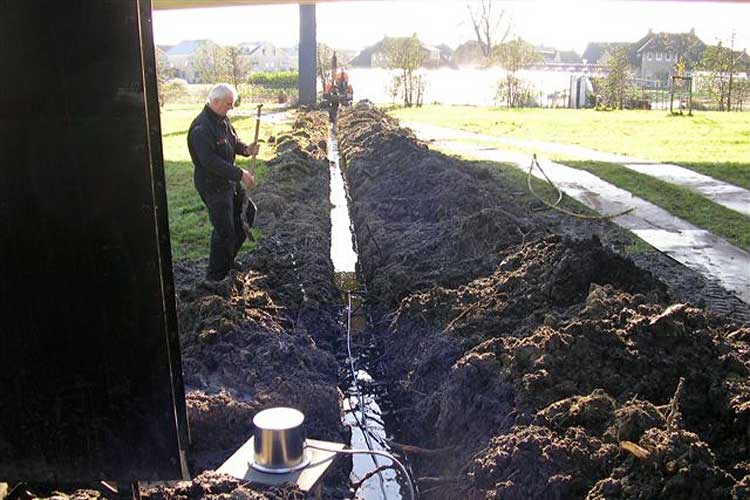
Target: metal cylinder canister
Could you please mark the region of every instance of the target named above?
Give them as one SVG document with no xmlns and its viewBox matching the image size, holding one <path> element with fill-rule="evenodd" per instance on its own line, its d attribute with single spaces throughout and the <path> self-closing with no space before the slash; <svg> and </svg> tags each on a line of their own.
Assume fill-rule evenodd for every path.
<svg viewBox="0 0 750 500">
<path fill-rule="evenodd" d="M 254 462 L 252 466 L 259 471 L 273 473 L 287 473 L 305 467 L 309 462 L 304 453 L 305 437 L 304 426 L 304 414 L 296 409 L 284 407 L 265 409 L 254 416 L 253 423 L 255 427 L 254 438 Z"/>
</svg>

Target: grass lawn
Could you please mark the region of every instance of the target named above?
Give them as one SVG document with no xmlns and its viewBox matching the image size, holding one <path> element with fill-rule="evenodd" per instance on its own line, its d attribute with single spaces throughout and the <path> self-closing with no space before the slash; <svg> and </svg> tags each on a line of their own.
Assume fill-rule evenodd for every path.
<svg viewBox="0 0 750 500">
<path fill-rule="evenodd" d="M 461 106 L 429 105 L 421 108 L 398 108 L 391 111 L 392 115 L 404 121 L 421 122 L 491 135 L 573 144 L 602 151 L 630 155 L 661 162 L 677 164 L 750 190 L 750 113 L 742 112 L 721 113 L 696 111 L 693 117 L 670 116 L 665 111 L 622 111 L 600 112 L 592 110 L 554 109 L 515 109 Z"/>
<path fill-rule="evenodd" d="M 193 185 L 193 167 L 187 148 L 187 132 L 191 122 L 202 108 L 202 104 L 190 105 L 176 104 L 163 107 L 161 113 L 162 137 L 165 165 L 172 253 L 175 260 L 195 259 L 207 256 L 211 230 L 207 212 Z M 255 118 L 250 116 L 240 116 L 231 120 L 239 135 L 246 143 L 252 142 L 254 136 Z M 256 179 L 260 184 L 267 169 L 265 162 L 273 157 L 273 148 L 262 143 L 256 166 Z M 262 120 L 259 138 L 264 141 L 271 135 L 277 136 L 285 130 L 289 129 L 290 125 L 265 123 Z M 238 156 L 238 165 L 245 168 L 248 164 L 249 159 Z M 253 108 L 251 104 L 242 105 L 243 113 Z"/>
</svg>

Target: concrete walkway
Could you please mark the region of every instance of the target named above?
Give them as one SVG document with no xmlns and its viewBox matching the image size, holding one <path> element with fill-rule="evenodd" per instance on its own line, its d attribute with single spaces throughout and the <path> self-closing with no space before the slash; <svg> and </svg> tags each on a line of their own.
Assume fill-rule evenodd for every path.
<svg viewBox="0 0 750 500">
<path fill-rule="evenodd" d="M 541 159 L 540 164 L 550 179 L 566 194 L 601 214 L 612 214 L 621 212 L 629 208 L 636 208 L 633 212 L 613 219 L 614 223 L 631 231 L 657 249 L 734 293 L 746 303 L 750 303 L 750 253 L 733 245 L 709 232 L 672 215 L 663 209 L 607 182 L 590 173 Z M 527 172 L 531 159 L 530 155 L 500 150 L 466 142 L 441 140 L 435 143 L 437 147 L 460 154 L 491 161 L 509 163 Z M 424 140 L 435 138 L 416 128 L 419 137 Z M 538 169 L 534 169 L 534 176 L 544 178 Z"/>
<path fill-rule="evenodd" d="M 562 154 L 589 160 L 616 163 L 634 171 L 657 178 L 666 182 L 684 187 L 705 197 L 716 203 L 745 215 L 750 215 L 750 191 L 734 185 L 714 179 L 683 167 L 627 156 L 593 150 L 579 146 L 550 142 L 492 136 L 413 122 L 403 122 L 402 125 L 412 129 L 419 135 L 438 140 L 453 140 L 462 139 L 478 141 L 488 141 L 550 153 Z"/>
</svg>

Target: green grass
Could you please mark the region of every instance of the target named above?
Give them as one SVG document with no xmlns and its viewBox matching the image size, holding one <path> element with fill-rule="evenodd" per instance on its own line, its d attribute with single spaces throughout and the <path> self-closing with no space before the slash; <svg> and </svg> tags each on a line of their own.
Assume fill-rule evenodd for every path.
<svg viewBox="0 0 750 500">
<path fill-rule="evenodd" d="M 390 111 L 392 115 L 402 120 L 428 123 L 490 135 L 573 144 L 602 151 L 635 156 L 660 162 L 677 164 L 750 190 L 750 113 L 696 112 L 694 117 L 668 115 L 662 111 L 623 111 L 599 112 L 592 110 L 550 109 L 515 109 L 461 106 L 430 105 L 419 108 L 398 108 Z"/>
<path fill-rule="evenodd" d="M 174 260 L 195 259 L 208 256 L 211 227 L 206 210 L 193 184 L 193 167 L 187 148 L 187 131 L 192 120 L 202 110 L 202 105 L 166 105 L 161 112 L 162 140 L 164 155 L 172 252 Z M 232 122 L 240 137 L 247 143 L 252 142 L 254 135 L 255 121 L 254 117 L 236 117 Z M 260 185 L 268 170 L 265 162 L 273 157 L 273 148 L 262 143 L 256 166 L 256 180 Z M 282 132 L 289 129 L 288 125 L 262 123 L 259 136 L 260 140 L 265 140 L 271 135 L 277 136 Z M 238 157 L 238 165 L 244 168 L 248 165 L 248 158 Z M 246 243 L 244 249 L 252 248 L 252 243 Z"/>
</svg>

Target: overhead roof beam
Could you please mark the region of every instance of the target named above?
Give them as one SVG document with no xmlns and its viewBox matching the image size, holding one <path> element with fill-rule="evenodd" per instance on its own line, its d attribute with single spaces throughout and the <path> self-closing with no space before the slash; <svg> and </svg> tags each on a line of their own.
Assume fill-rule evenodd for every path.
<svg viewBox="0 0 750 500">
<path fill-rule="evenodd" d="M 299 4 L 303 5 L 307 4 L 326 3 L 344 0 L 248 0 L 152 0 L 152 9 L 157 10 L 190 9 L 197 8 L 232 7 L 254 5 L 285 4 Z M 360 0 L 345 0 L 348 1 L 362 1 Z"/>
</svg>

